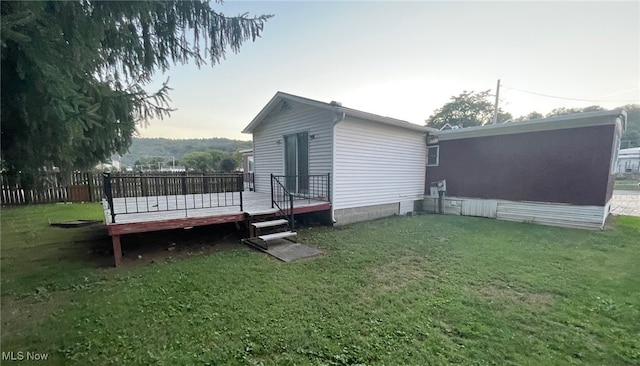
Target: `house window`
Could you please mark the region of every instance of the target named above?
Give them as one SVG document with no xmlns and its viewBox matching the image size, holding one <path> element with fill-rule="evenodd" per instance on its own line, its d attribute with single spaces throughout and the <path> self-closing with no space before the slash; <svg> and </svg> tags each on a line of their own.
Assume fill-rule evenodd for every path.
<svg viewBox="0 0 640 366">
<path fill-rule="evenodd" d="M 427 152 L 427 166 L 438 166 L 439 164 L 439 146 L 429 146 Z"/>
</svg>

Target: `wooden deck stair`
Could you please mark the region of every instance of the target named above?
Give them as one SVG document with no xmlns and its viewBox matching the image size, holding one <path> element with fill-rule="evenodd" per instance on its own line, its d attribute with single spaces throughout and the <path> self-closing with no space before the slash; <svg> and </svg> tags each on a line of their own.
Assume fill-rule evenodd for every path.
<svg viewBox="0 0 640 366">
<path fill-rule="evenodd" d="M 290 224 L 288 220 L 281 218 L 274 212 L 260 212 L 248 215 L 249 229 L 249 238 L 243 240 L 244 243 L 257 249 L 265 251 L 269 250 L 269 246 L 275 242 L 286 240 L 295 243 L 297 238 L 297 232 L 289 230 Z"/>
</svg>

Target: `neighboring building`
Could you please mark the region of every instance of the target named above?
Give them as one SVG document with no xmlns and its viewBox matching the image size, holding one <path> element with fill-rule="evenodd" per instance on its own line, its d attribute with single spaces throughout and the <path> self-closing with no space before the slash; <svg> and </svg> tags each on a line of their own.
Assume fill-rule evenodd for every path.
<svg viewBox="0 0 640 366">
<path fill-rule="evenodd" d="M 186 172 L 186 168 L 183 166 L 162 166 L 159 171 L 160 172 Z"/>
<path fill-rule="evenodd" d="M 246 149 L 242 150 L 239 150 L 239 152 L 242 156 L 242 171 L 245 173 L 253 173 L 254 171 L 254 164 L 253 149 Z"/>
<path fill-rule="evenodd" d="M 618 161 L 616 167 L 616 173 L 620 174 L 625 173 L 640 173 L 640 147 L 634 147 L 636 148 L 620 149 L 618 156 Z"/>
<path fill-rule="evenodd" d="M 253 134 L 255 169 L 255 191 L 267 193 L 271 190 L 271 174 L 286 176 L 286 184 L 289 191 L 302 193 L 311 189 L 315 183 L 310 177 L 330 176 L 330 189 L 333 221 L 339 225 L 393 215 L 413 212 L 415 203 L 423 200 L 424 190 L 426 145 L 425 141 L 427 132 L 436 130 L 407 122 L 343 107 L 337 102 L 326 103 L 289 94 L 278 92 L 242 132 Z"/>
<path fill-rule="evenodd" d="M 242 165 L 243 179 L 244 189 L 247 191 L 255 191 L 254 182 L 254 162 L 253 149 L 245 149 L 238 152 L 242 154 Z"/>
<path fill-rule="evenodd" d="M 626 126 L 626 113 L 622 111 L 599 111 L 520 122 L 459 129 L 439 130 L 344 107 L 338 102 L 326 103 L 289 94 L 278 92 L 242 132 L 253 134 L 256 191 L 266 193 L 271 191 L 271 175 L 280 175 L 289 191 L 302 195 L 312 190 L 311 176 L 330 176 L 331 211 L 334 222 L 339 225 L 397 214 L 406 214 L 422 208 L 426 211 L 476 216 L 581 228 L 601 228 L 608 213 L 613 186 L 620 137 Z M 431 185 L 439 181 L 442 193 L 434 192 L 437 198 L 431 198 Z"/>
<path fill-rule="evenodd" d="M 608 213 L 614 184 L 616 161 L 621 136 L 626 126 L 626 113 L 622 111 L 597 111 L 543 119 L 436 132 L 430 137 L 429 158 L 427 165 L 427 183 L 446 180 L 446 196 L 442 209 L 448 213 L 476 216 L 483 216 L 516 221 L 536 222 L 553 225 L 588 228 L 601 228 Z M 426 210 L 435 209 L 435 199 L 425 199 Z"/>
</svg>

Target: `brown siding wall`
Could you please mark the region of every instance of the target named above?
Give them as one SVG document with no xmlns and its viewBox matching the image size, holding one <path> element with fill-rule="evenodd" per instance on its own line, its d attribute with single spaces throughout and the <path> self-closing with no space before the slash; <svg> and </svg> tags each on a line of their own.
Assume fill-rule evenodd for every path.
<svg viewBox="0 0 640 366">
<path fill-rule="evenodd" d="M 614 137 L 615 125 L 608 125 L 493 136 L 461 139 L 438 142 L 440 148 L 439 167 L 427 167 L 426 182 L 426 193 L 430 182 L 446 179 L 448 196 L 466 197 L 520 201 L 554 202 L 581 205 L 605 205 L 610 195 L 610 163 Z"/>
</svg>

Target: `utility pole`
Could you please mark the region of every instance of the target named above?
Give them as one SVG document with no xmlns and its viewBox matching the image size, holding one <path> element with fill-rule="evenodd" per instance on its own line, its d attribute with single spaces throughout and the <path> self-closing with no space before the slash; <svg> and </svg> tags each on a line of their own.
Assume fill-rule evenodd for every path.
<svg viewBox="0 0 640 366">
<path fill-rule="evenodd" d="M 498 107 L 499 97 L 500 83 L 500 79 L 498 79 L 497 84 L 496 92 L 495 97 L 494 114 L 492 124 L 497 124 L 498 114 Z"/>
</svg>

